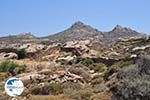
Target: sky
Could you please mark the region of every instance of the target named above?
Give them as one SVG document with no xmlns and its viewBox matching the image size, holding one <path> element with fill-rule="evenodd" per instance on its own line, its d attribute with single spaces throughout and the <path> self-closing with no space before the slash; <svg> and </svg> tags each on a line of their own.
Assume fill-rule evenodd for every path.
<svg viewBox="0 0 150 100">
<path fill-rule="evenodd" d="M 146 33 L 149 34 L 150 32 L 150 0 L 0 0 L 0 36 L 12 35 L 21 33 L 26 32 L 31 32 L 35 35 L 38 36 L 45 36 L 59 32 L 64 30 L 70 26 L 75 22 L 77 21 L 81 21 L 101 31 L 109 31 L 118 24 L 125 27 L 129 27 L 140 32 Z"/>
</svg>

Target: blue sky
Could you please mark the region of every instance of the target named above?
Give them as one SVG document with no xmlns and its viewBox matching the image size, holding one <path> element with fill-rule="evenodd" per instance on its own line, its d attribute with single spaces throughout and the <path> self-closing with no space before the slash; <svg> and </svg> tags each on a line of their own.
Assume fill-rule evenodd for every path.
<svg viewBox="0 0 150 100">
<path fill-rule="evenodd" d="M 76 21 L 82 21 L 86 24 L 88 24 L 102 31 L 108 31 L 112 29 L 116 24 L 121 24 L 119 25 L 130 27 L 140 32 L 149 33 L 150 33 L 150 0 L 0 0 L 0 36 L 18 34 L 22 32 L 31 32 L 38 36 L 44 36 L 48 35 L 62 31 L 67 28 Z"/>
</svg>

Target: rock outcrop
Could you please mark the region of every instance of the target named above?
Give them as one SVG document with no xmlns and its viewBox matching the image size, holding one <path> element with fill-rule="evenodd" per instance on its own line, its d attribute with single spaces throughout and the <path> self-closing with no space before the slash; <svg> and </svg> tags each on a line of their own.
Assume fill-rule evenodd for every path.
<svg viewBox="0 0 150 100">
<path fill-rule="evenodd" d="M 13 52 L 7 53 L 3 52 L 1 53 L 0 54 L 0 60 L 4 60 L 17 59 L 18 57 L 19 56 L 15 53 L 11 53 Z"/>
</svg>

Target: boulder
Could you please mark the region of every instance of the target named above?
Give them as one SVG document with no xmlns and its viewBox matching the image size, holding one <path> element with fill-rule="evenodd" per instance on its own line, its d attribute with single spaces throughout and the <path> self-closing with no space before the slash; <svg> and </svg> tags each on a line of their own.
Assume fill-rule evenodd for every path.
<svg viewBox="0 0 150 100">
<path fill-rule="evenodd" d="M 59 61 L 64 60 L 69 61 L 74 59 L 75 58 L 77 57 L 75 56 L 68 56 L 64 57 L 60 57 L 56 59 Z"/>
<path fill-rule="evenodd" d="M 45 45 L 38 44 L 34 44 L 28 43 L 29 44 L 25 44 L 20 47 L 20 49 L 25 49 L 27 53 L 33 53 L 38 51 L 41 50 L 45 49 Z"/>
<path fill-rule="evenodd" d="M 15 53 L 11 53 L 13 52 L 8 53 L 2 52 L 4 53 L 0 53 L 0 60 L 6 60 L 13 59 L 17 59 L 18 57 L 19 56 Z"/>
</svg>

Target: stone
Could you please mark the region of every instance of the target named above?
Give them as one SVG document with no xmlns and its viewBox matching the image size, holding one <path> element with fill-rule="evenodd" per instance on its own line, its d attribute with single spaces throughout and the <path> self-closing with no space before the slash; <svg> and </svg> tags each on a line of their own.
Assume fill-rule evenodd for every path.
<svg viewBox="0 0 150 100">
<path fill-rule="evenodd" d="M 25 49 L 27 53 L 33 53 L 38 51 L 41 50 L 45 49 L 45 45 L 39 44 L 34 44 L 28 43 L 23 45 L 19 48 L 21 49 Z"/>
<path fill-rule="evenodd" d="M 13 59 L 17 59 L 18 57 L 19 56 L 15 53 L 11 53 L 13 52 L 8 53 L 2 52 L 4 53 L 0 53 L 0 60 L 6 60 Z"/>
</svg>

